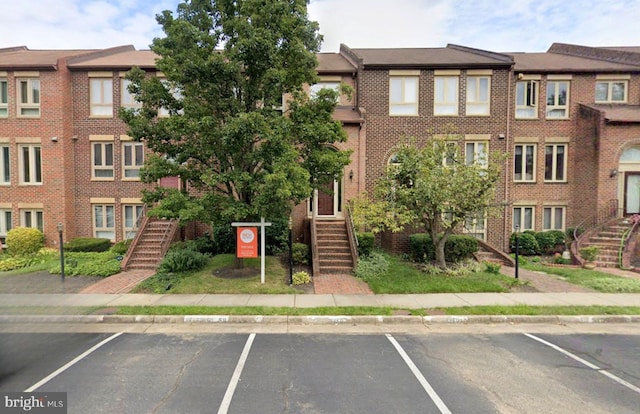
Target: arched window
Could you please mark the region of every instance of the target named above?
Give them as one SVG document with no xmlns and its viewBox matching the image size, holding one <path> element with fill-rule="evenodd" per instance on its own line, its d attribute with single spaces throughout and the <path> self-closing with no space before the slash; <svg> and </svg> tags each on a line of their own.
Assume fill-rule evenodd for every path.
<svg viewBox="0 0 640 414">
<path fill-rule="evenodd" d="M 620 158 L 620 162 L 635 163 L 640 163 L 640 146 L 636 146 L 625 149 Z"/>
</svg>

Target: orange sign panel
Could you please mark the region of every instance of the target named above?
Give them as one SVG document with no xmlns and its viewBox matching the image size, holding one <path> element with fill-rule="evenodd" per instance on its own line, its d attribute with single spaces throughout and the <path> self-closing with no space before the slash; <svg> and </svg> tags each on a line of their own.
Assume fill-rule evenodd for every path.
<svg viewBox="0 0 640 414">
<path fill-rule="evenodd" d="M 257 236 L 258 232 L 256 227 L 237 227 L 237 258 L 258 258 L 258 238 Z"/>
</svg>

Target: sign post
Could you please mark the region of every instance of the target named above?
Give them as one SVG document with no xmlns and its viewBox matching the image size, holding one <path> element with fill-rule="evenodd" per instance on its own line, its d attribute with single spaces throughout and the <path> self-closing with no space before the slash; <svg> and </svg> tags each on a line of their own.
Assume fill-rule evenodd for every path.
<svg viewBox="0 0 640 414">
<path fill-rule="evenodd" d="M 257 246 L 256 227 L 260 227 L 261 261 L 261 283 L 265 284 L 265 246 L 266 242 L 265 227 L 273 225 L 272 223 L 264 221 L 264 217 L 262 217 L 260 222 L 233 222 L 232 226 L 237 228 L 237 258 L 253 257 L 257 257 Z"/>
</svg>

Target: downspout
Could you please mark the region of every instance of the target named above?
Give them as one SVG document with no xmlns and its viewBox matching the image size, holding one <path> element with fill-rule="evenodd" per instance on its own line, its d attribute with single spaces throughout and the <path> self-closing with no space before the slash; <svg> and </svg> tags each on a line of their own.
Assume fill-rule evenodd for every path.
<svg viewBox="0 0 640 414">
<path fill-rule="evenodd" d="M 509 173 L 510 157 L 506 157 L 505 161 L 504 178 L 505 176 L 504 191 L 504 197 L 505 207 L 503 223 L 503 248 L 505 250 L 509 247 L 510 229 L 508 222 L 510 215 L 509 213 L 510 209 L 509 190 L 510 186 L 509 179 Z M 511 134 L 510 127 L 511 105 L 512 101 L 511 97 L 513 74 L 513 66 L 509 69 L 508 80 L 507 107 L 506 130 L 506 151 L 509 155 L 510 147 Z"/>
</svg>

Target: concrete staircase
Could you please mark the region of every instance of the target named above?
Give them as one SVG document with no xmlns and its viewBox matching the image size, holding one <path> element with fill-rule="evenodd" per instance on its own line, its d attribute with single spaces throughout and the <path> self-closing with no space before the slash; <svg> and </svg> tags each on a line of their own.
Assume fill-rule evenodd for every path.
<svg viewBox="0 0 640 414">
<path fill-rule="evenodd" d="M 123 270 L 156 270 L 164 255 L 174 235 L 178 225 L 176 221 L 153 219 L 149 219 L 140 229 L 136 238 L 132 244 L 126 260 L 123 264 Z"/>
<path fill-rule="evenodd" d="M 353 269 L 353 262 L 348 234 L 345 220 L 318 220 L 316 223 L 316 232 L 319 267 L 320 274 L 351 274 Z"/>
<path fill-rule="evenodd" d="M 581 243 L 580 247 L 595 246 L 600 249 L 595 264 L 600 267 L 618 267 L 619 264 L 618 257 L 622 239 L 625 231 L 630 228 L 630 224 L 624 219 L 619 219 L 608 224 L 603 228 L 589 237 L 587 241 Z"/>
</svg>

